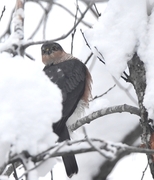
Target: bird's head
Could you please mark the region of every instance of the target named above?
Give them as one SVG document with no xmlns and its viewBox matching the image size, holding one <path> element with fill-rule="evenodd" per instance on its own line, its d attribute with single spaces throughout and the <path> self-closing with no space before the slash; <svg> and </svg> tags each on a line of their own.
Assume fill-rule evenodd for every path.
<svg viewBox="0 0 154 180">
<path fill-rule="evenodd" d="M 46 43 L 42 45 L 41 49 L 42 55 L 42 62 L 46 65 L 55 64 L 63 61 L 63 58 L 65 55 L 66 54 L 62 47 L 57 43 L 53 42 L 49 42 L 51 43 Z"/>
</svg>

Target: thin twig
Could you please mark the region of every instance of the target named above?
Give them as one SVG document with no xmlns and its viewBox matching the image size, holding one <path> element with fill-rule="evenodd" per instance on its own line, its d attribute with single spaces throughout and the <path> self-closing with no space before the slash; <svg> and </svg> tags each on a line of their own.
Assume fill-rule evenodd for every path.
<svg viewBox="0 0 154 180">
<path fill-rule="evenodd" d="M 40 20 L 34 31 L 28 39 L 32 39 L 36 33 L 37 33 L 40 28 L 43 21 L 45 17 L 45 15 L 44 13 Z"/>
<path fill-rule="evenodd" d="M 32 39 L 36 33 L 37 33 L 41 26 L 44 20 L 43 34 L 43 38 L 45 39 L 44 35 L 45 37 L 45 30 L 47 19 L 47 17 L 51 9 L 51 5 L 50 4 L 46 10 L 43 6 L 44 5 L 40 6 L 43 8 L 44 12 L 44 13 L 41 18 L 34 31 L 28 39 Z M 40 3 L 39 3 L 40 5 L 42 4 Z"/>
<path fill-rule="evenodd" d="M 35 57 L 34 59 L 32 56 L 25 52 L 25 55 L 30 59 L 34 61 L 35 61 Z"/>
<path fill-rule="evenodd" d="M 90 59 L 93 55 L 92 51 L 89 56 L 87 58 L 84 64 L 86 65 Z"/>
<path fill-rule="evenodd" d="M 93 8 L 92 6 L 90 9 L 90 10 L 96 19 L 97 17 L 98 19 L 98 16 L 96 12 Z M 85 0 L 84 2 L 86 5 L 86 7 L 89 3 L 89 1 L 86 2 Z"/>
<path fill-rule="evenodd" d="M 37 1 L 37 3 L 45 12 L 46 10 L 46 9 L 42 4 L 41 2 Z"/>
<path fill-rule="evenodd" d="M 117 85 L 115 84 L 105 92 L 102 94 L 98 96 L 96 96 L 90 101 L 92 101 L 105 95 L 110 91 Z"/>
<path fill-rule="evenodd" d="M 129 78 L 129 76 L 125 71 L 124 74 L 126 77 L 127 78 Z"/>
<path fill-rule="evenodd" d="M 34 42 L 30 42 L 23 45 L 23 49 L 25 49 L 30 46 L 33 45 L 46 43 L 50 42 L 57 41 L 64 39 L 70 35 L 74 29 L 75 28 L 77 27 L 84 17 L 88 11 L 89 9 L 93 4 L 93 2 L 91 2 L 82 15 L 79 19 L 77 23 L 74 25 L 76 26 L 74 26 L 64 35 L 60 37 L 50 40 L 46 41 L 46 40 Z"/>
<path fill-rule="evenodd" d="M 141 180 L 143 180 L 143 179 L 145 175 L 145 171 L 146 173 L 148 166 L 148 162 L 144 170 L 142 175 Z"/>
<path fill-rule="evenodd" d="M 83 33 L 82 29 L 79 30 L 81 31 L 83 37 L 86 43 L 86 45 L 89 47 L 90 50 L 91 50 L 91 48 L 87 40 L 85 37 L 84 33 Z M 96 57 L 100 60 L 102 63 L 105 64 L 105 62 L 99 56 Z M 100 52 L 100 54 L 103 57 Z M 95 48 L 96 48 L 96 47 Z M 99 51 L 98 51 L 99 52 Z M 104 59 L 104 58 L 103 58 Z"/>
<path fill-rule="evenodd" d="M 80 30 L 86 44 L 89 48 L 91 51 L 91 48 L 86 38 L 85 37 L 84 33 L 83 32 L 81 28 Z"/>
<path fill-rule="evenodd" d="M 72 35 L 71 48 L 71 54 L 73 54 L 73 47 L 74 37 L 76 32 L 76 28 L 75 27 L 73 33 L 72 31 Z M 76 12 L 75 16 L 74 25 L 74 27 L 77 21 L 77 17 L 79 8 L 78 4 L 78 0 L 76 0 Z"/>
<path fill-rule="evenodd" d="M 85 127 L 83 127 L 83 132 L 85 135 L 85 137 L 89 145 L 93 148 L 102 156 L 108 159 L 113 159 L 113 158 L 110 154 L 109 156 L 106 152 L 102 153 L 104 152 L 102 151 L 94 145 L 90 139 L 89 139 L 87 134 L 86 131 Z"/>
<path fill-rule="evenodd" d="M 43 39 L 46 39 L 45 33 L 46 34 L 45 32 L 48 18 L 49 13 L 51 10 L 53 3 L 50 3 L 48 6 L 48 7 L 45 12 L 44 24 L 43 29 Z"/>
<path fill-rule="evenodd" d="M 62 8 L 72 16 L 75 17 L 75 15 L 66 7 L 61 4 L 57 3 L 58 2 L 54 2 L 52 3 Z M 82 23 L 89 28 L 93 28 L 91 27 L 93 26 L 83 20 L 80 22 Z M 80 13 L 80 8 L 79 11 Z M 79 19 L 78 17 L 77 19 Z M 82 13 L 81 12 L 81 14 L 82 14 Z"/>
<path fill-rule="evenodd" d="M 13 174 L 15 179 L 18 180 L 19 180 L 18 177 L 15 165 L 13 164 L 15 163 L 12 163 L 14 174 Z"/>
<path fill-rule="evenodd" d="M 10 31 L 11 27 L 10 29 L 11 25 L 11 23 L 13 15 L 15 8 L 14 8 L 11 13 L 10 17 L 7 28 L 4 33 L 0 36 L 0 40 L 2 40 L 2 37 L 3 39 L 6 35 L 10 35 L 11 33 L 11 29 Z"/>
<path fill-rule="evenodd" d="M 117 79 L 112 76 L 113 79 L 119 88 L 123 90 L 125 92 L 132 102 L 133 102 L 137 105 L 138 105 L 137 101 L 135 99 L 132 95 L 128 90 L 129 89 L 124 88 L 120 83 L 121 82 L 117 81 Z"/>
<path fill-rule="evenodd" d="M 99 13 L 97 8 L 95 3 L 94 6 L 94 7 L 98 15 L 99 18 L 101 15 L 101 13 Z"/>
<path fill-rule="evenodd" d="M 99 56 L 95 56 L 99 59 L 100 63 L 101 61 L 104 65 L 105 63 L 105 59 L 101 52 L 100 52 L 96 46 L 94 46 L 94 47 L 101 57 L 101 59 Z M 84 33 L 83 32 L 81 28 L 80 30 L 85 41 L 87 46 L 88 46 L 90 50 L 92 50 L 86 38 L 85 37 Z M 130 81 L 129 77 L 125 71 L 124 70 L 124 74 L 125 74 L 127 78 L 126 78 L 122 76 L 120 77 L 123 78 L 126 82 L 130 82 Z"/>
<path fill-rule="evenodd" d="M 96 46 L 94 47 L 101 57 L 102 58 L 96 57 L 104 64 L 105 64 L 105 60 L 102 54 L 97 48 Z M 102 61 L 102 59 L 103 59 L 103 60 Z"/>
<path fill-rule="evenodd" d="M 5 6 L 4 5 L 2 12 L 1 11 L 0 22 L 1 20 L 6 9 L 5 10 Z"/>
</svg>

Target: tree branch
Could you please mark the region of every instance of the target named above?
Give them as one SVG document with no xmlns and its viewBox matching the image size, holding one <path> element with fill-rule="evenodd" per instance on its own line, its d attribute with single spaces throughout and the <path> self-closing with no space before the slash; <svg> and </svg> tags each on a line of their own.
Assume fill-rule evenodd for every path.
<svg viewBox="0 0 154 180">
<path fill-rule="evenodd" d="M 97 152 L 97 149 L 99 149 L 99 151 L 103 151 L 103 154 L 106 153 L 105 156 L 109 158 L 114 160 L 119 153 L 122 152 L 135 153 L 154 154 L 154 150 L 147 149 L 130 146 L 126 145 L 127 144 L 108 142 L 100 139 L 92 138 L 88 140 L 91 142 L 92 142 L 92 147 L 87 140 L 88 139 L 84 139 L 75 141 L 66 141 L 66 144 L 62 143 L 58 143 L 58 144 L 45 151 L 44 154 L 42 152 L 41 155 L 34 156 L 30 156 L 31 161 L 35 162 L 33 163 L 40 162 L 46 160 L 50 158 L 64 155 L 72 153 L 77 154 L 85 153 L 90 152 Z M 25 156 L 24 151 L 23 153 L 16 155 L 10 159 L 8 163 L 13 163 L 20 159 L 22 156 L 22 159 L 27 156 Z M 31 169 L 29 169 L 20 177 L 22 177 L 27 174 L 34 169 L 40 165 L 37 164 L 36 166 Z M 27 157 L 28 159 L 30 158 L 28 157 Z M 25 158 L 24 158 L 24 162 L 25 160 Z"/>
<path fill-rule="evenodd" d="M 28 47 L 32 45 L 42 44 L 48 42 L 58 41 L 64 39 L 69 36 L 72 32 L 79 24 L 82 20 L 88 11 L 89 9 L 93 4 L 93 2 L 89 4 L 89 5 L 84 12 L 75 25 L 64 35 L 60 37 L 50 40 L 46 41 L 48 40 L 39 41 L 35 42 L 30 42 L 23 45 L 22 47 L 24 50 Z"/>
<path fill-rule="evenodd" d="M 107 90 L 107 91 L 102 94 L 98 96 L 96 96 L 90 101 L 92 101 L 105 95 L 110 91 L 117 85 L 115 83 L 114 85 Z"/>
<path fill-rule="evenodd" d="M 4 5 L 2 12 L 1 11 L 0 22 L 2 18 L 5 11 L 5 7 Z"/>
<path fill-rule="evenodd" d="M 143 132 L 142 135 L 142 139 L 141 137 L 142 142 L 146 147 L 150 149 L 150 144 L 151 130 L 149 124 L 148 118 L 148 114 L 145 107 L 144 108 L 143 102 L 146 86 L 146 72 L 143 61 L 142 62 L 136 52 L 132 58 L 133 59 L 128 62 L 128 65 L 130 73 L 130 79 L 133 85 L 136 92 L 138 98 L 138 102 L 141 114 L 141 123 Z M 151 172 L 151 173 L 154 179 L 154 167 L 153 156 L 151 155 L 147 155 L 149 165 Z"/>
<path fill-rule="evenodd" d="M 22 55 L 22 57 L 24 52 L 21 48 L 22 41 L 24 38 L 24 30 L 23 26 L 24 22 L 24 6 L 25 0 L 16 0 L 16 5 L 15 12 L 14 12 L 12 21 L 14 26 L 14 30 L 13 31 L 9 37 L 5 42 L 1 44 L 0 49 L 1 53 L 3 51 L 7 51 L 13 54 L 14 56 L 18 54 L 18 55 Z"/>
<path fill-rule="evenodd" d="M 75 123 L 70 126 L 69 127 L 70 130 L 73 131 L 77 129 L 83 125 L 88 123 L 88 124 L 92 121 L 98 118 L 109 114 L 118 113 L 126 112 L 140 116 L 140 112 L 138 108 L 136 107 L 131 106 L 126 104 L 123 105 L 115 106 L 102 109 L 92 113 L 92 114 L 89 115 L 76 121 L 76 123 Z"/>
<path fill-rule="evenodd" d="M 55 2 L 52 3 L 62 8 L 72 16 L 75 17 L 75 15 L 66 7 L 59 3 Z M 89 24 L 83 20 L 80 22 L 82 23 L 89 28 L 92 28 L 92 25 Z M 79 19 L 78 17 L 77 19 Z"/>
<path fill-rule="evenodd" d="M 11 13 L 10 17 L 7 28 L 6 29 L 2 35 L 1 34 L 0 39 L 1 41 L 3 37 L 4 39 L 8 34 L 8 37 L 11 33 L 11 29 L 10 31 L 11 28 L 10 28 L 13 15 L 14 11 L 14 8 Z"/>
<path fill-rule="evenodd" d="M 119 160 L 130 153 L 131 152 L 124 151 L 120 151 L 122 152 L 119 152 L 115 159 L 111 161 L 110 162 L 107 158 L 104 163 L 104 161 L 103 161 L 98 172 L 93 178 L 93 180 L 100 180 L 104 179 L 103 180 L 107 179 L 108 176 L 112 171 L 116 165 Z M 140 126 L 141 125 L 138 125 L 135 127 L 124 136 L 126 137 L 122 137 L 121 142 L 130 146 L 135 143 L 138 138 L 140 138 L 141 132 L 142 134 L 142 130 Z"/>
</svg>

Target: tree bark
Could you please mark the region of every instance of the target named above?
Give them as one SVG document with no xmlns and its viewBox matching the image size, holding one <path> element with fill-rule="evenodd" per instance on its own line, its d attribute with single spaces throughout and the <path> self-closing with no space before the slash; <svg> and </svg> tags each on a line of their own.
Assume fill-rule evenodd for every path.
<svg viewBox="0 0 154 180">
<path fill-rule="evenodd" d="M 130 74 L 129 79 L 130 81 L 133 85 L 136 92 L 138 98 L 138 102 L 141 114 L 141 118 L 140 120 L 142 128 L 142 142 L 145 146 L 146 148 L 150 149 L 150 145 L 149 141 L 150 141 L 149 137 L 151 136 L 151 129 L 149 125 L 148 118 L 148 114 L 145 107 L 144 108 L 143 102 L 146 86 L 146 73 L 143 61 L 141 61 L 136 52 L 131 60 L 128 63 L 128 65 Z M 152 176 L 154 179 L 154 164 L 152 155 L 147 155 L 148 161 Z"/>
<path fill-rule="evenodd" d="M 120 152 L 118 156 L 112 161 L 106 160 L 101 166 L 98 174 L 93 177 L 93 180 L 106 180 L 108 175 L 109 175 L 119 160 L 130 153 L 127 152 L 125 151 L 122 152 Z M 127 145 L 132 145 L 140 136 L 140 135 L 142 132 L 141 128 L 138 124 L 138 126 L 133 129 L 135 130 L 133 130 L 126 135 L 122 141 L 122 143 L 129 144 Z"/>
</svg>

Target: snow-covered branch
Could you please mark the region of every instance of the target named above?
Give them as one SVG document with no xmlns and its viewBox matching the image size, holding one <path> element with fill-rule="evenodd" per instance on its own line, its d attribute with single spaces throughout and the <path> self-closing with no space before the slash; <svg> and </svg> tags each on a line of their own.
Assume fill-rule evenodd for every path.
<svg viewBox="0 0 154 180">
<path fill-rule="evenodd" d="M 89 124 L 92 121 L 100 117 L 111 114 L 116 113 L 129 112 L 127 113 L 134 114 L 140 116 L 140 110 L 136 107 L 131 106 L 126 104 L 122 105 L 121 105 L 110 107 L 105 108 L 92 113 L 93 114 L 91 114 L 76 121 L 77 122 L 73 124 L 68 128 L 72 131 L 76 130 L 77 129 L 83 125 L 85 124 Z"/>
<path fill-rule="evenodd" d="M 7 51 L 13 54 L 13 55 L 20 54 L 18 55 L 23 55 L 23 50 L 21 50 L 22 40 L 23 42 L 24 36 L 24 31 L 23 33 L 24 26 L 23 28 L 24 22 L 24 8 L 25 0 L 16 0 L 16 4 L 15 13 L 14 11 L 12 22 L 14 27 L 13 31 L 12 31 L 10 36 L 4 43 L 0 44 L 0 50 L 1 52 L 6 51 Z"/>
<path fill-rule="evenodd" d="M 125 144 L 119 143 L 115 143 L 106 141 L 99 139 L 93 138 L 89 138 L 87 142 L 87 137 L 86 139 L 83 139 L 75 141 L 68 141 L 60 143 L 48 149 L 40 154 L 39 154 L 36 156 L 31 156 L 25 152 L 23 152 L 20 154 L 18 154 L 10 158 L 8 163 L 13 163 L 19 160 L 20 158 L 23 162 L 24 157 L 29 159 L 30 160 L 35 163 L 37 163 L 36 166 L 28 169 L 27 170 L 24 174 L 25 175 L 37 168 L 42 164 L 42 160 L 44 162 L 50 158 L 51 158 L 64 155 L 71 153 L 78 154 L 92 152 L 98 152 L 97 148 L 101 152 L 103 152 L 102 155 L 104 154 L 105 157 L 111 160 L 112 159 L 113 160 L 118 154 L 122 152 L 137 153 L 154 154 L 154 150 L 151 150 L 137 147 L 129 146 Z M 90 144 L 88 141 L 92 142 Z M 22 156 L 22 160 L 21 158 Z"/>
<path fill-rule="evenodd" d="M 23 27 L 24 21 L 24 6 L 25 0 L 17 0 L 16 3 L 16 7 L 13 20 L 14 26 L 14 34 L 15 32 L 18 36 L 19 40 L 22 40 L 24 37 Z"/>
</svg>

